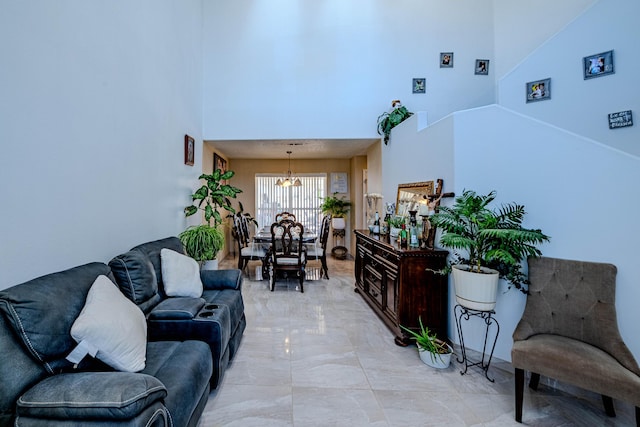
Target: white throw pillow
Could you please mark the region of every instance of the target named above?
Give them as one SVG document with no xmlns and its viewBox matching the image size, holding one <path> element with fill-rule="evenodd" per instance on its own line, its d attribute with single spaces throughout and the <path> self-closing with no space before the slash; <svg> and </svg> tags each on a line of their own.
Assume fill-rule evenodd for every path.
<svg viewBox="0 0 640 427">
<path fill-rule="evenodd" d="M 185 255 L 169 249 L 163 248 L 161 251 L 161 261 L 162 279 L 166 296 L 187 297 L 191 297 L 198 298 L 202 296 L 203 290 L 203 285 L 200 276 L 200 269 L 197 261 Z"/>
<path fill-rule="evenodd" d="M 77 360 L 80 361 L 88 352 L 115 369 L 130 372 L 136 372 L 145 369 L 147 336 L 147 326 L 144 314 L 137 306 L 123 295 L 112 281 L 104 275 L 100 275 L 96 279 L 89 291 L 83 309 L 71 327 L 71 335 L 79 344 L 72 354 L 84 351 Z"/>
</svg>

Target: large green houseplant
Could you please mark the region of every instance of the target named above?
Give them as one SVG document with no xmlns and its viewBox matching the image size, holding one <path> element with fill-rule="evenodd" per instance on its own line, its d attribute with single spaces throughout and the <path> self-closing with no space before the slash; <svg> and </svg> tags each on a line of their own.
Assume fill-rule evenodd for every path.
<svg viewBox="0 0 640 427">
<path fill-rule="evenodd" d="M 193 204 L 184 208 L 185 216 L 189 217 L 200 211 L 204 213 L 205 224 L 189 228 L 179 235 L 188 255 L 197 260 L 203 262 L 216 259 L 217 253 L 224 247 L 225 242 L 224 233 L 221 229 L 223 221 L 220 211 L 225 210 L 231 214 L 236 213 L 231 204 L 231 200 L 243 191 L 226 183 L 236 174 L 231 170 L 224 172 L 217 168 L 212 174 L 203 174 L 198 177 L 206 182 L 192 194 Z"/>
<path fill-rule="evenodd" d="M 506 204 L 495 210 L 487 207 L 496 197 L 495 190 L 486 195 L 479 195 L 470 190 L 465 190 L 462 195 L 456 198 L 452 206 L 441 206 L 438 212 L 430 218 L 432 225 L 442 230 L 440 244 L 444 247 L 464 251 L 463 255 L 455 251 L 450 267 L 454 274 L 454 283 L 458 293 L 458 277 L 471 275 L 482 280 L 490 275 L 495 276 L 494 286 L 496 290 L 498 277 L 503 278 L 508 282 L 509 288 L 514 287 L 527 294 L 528 279 L 522 270 L 522 261 L 529 257 L 539 257 L 542 253 L 535 245 L 548 241 L 549 237 L 539 229 L 528 229 L 521 226 L 526 213 L 523 205 L 512 203 Z M 479 307 L 468 307 L 480 309 L 490 308 L 486 304 Z M 458 302 L 465 304 L 458 297 Z M 493 304 L 495 307 L 495 295 Z"/>
<path fill-rule="evenodd" d="M 341 197 L 337 197 L 337 192 L 329 196 L 323 198 L 320 207 L 323 214 L 332 216 L 332 225 L 334 229 L 341 229 L 345 228 L 344 219 L 349 211 L 352 204 L 352 202 Z M 341 227 L 338 223 L 344 224 Z"/>
<path fill-rule="evenodd" d="M 379 135 L 384 135 L 384 141 L 385 145 L 388 144 L 391 130 L 396 126 L 414 114 L 408 111 L 400 102 L 399 100 L 394 100 L 392 103 L 392 111 L 382 113 L 377 120 L 377 131 Z"/>
</svg>

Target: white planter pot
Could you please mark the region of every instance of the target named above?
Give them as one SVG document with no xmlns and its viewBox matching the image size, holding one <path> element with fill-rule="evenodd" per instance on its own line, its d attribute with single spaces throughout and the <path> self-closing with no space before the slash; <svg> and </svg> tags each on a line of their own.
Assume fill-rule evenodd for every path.
<svg viewBox="0 0 640 427">
<path fill-rule="evenodd" d="M 481 267 L 482 273 L 473 273 L 469 271 L 470 267 L 467 265 L 452 265 L 452 271 L 457 303 L 466 308 L 483 311 L 490 311 L 495 308 L 499 278 L 499 273 L 495 270 L 483 267 Z"/>
<path fill-rule="evenodd" d="M 398 236 L 401 229 L 400 228 L 392 227 L 390 229 L 390 236 L 392 237 L 396 237 Z"/>
<path fill-rule="evenodd" d="M 451 347 L 447 343 L 447 346 L 450 350 L 450 352 L 446 354 L 438 354 L 432 355 L 429 351 L 423 350 L 418 346 L 419 355 L 422 362 L 434 368 L 439 369 L 445 369 L 449 367 L 451 358 L 453 351 Z"/>
<path fill-rule="evenodd" d="M 201 270 L 218 270 L 218 260 L 216 259 L 217 260 L 212 260 L 204 261 L 201 266 Z"/>
<path fill-rule="evenodd" d="M 345 218 L 339 217 L 341 218 L 332 218 L 332 227 L 337 230 L 345 229 L 346 227 L 346 223 Z"/>
</svg>

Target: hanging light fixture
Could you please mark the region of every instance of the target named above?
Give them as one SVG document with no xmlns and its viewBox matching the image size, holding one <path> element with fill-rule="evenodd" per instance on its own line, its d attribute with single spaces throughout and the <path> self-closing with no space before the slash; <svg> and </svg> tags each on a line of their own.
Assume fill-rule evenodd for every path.
<svg viewBox="0 0 640 427">
<path fill-rule="evenodd" d="M 292 177 L 291 166 L 291 158 L 292 151 L 287 151 L 289 158 L 289 166 L 286 177 L 277 179 L 276 186 L 286 187 L 293 186 L 297 187 L 302 186 L 300 179 L 296 177 Z"/>
</svg>

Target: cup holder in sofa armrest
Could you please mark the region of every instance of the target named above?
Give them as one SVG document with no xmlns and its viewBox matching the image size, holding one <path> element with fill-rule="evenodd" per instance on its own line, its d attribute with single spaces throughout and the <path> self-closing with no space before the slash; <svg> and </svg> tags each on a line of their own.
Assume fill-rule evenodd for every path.
<svg viewBox="0 0 640 427">
<path fill-rule="evenodd" d="M 207 304 L 204 306 L 204 310 L 215 310 L 219 308 L 219 305 L 215 304 Z"/>
<path fill-rule="evenodd" d="M 148 315 L 148 320 L 189 320 L 194 318 L 202 310 L 206 303 L 204 299 L 200 298 L 184 297 L 171 297 L 164 300 L 155 307 L 153 309 Z"/>
</svg>

